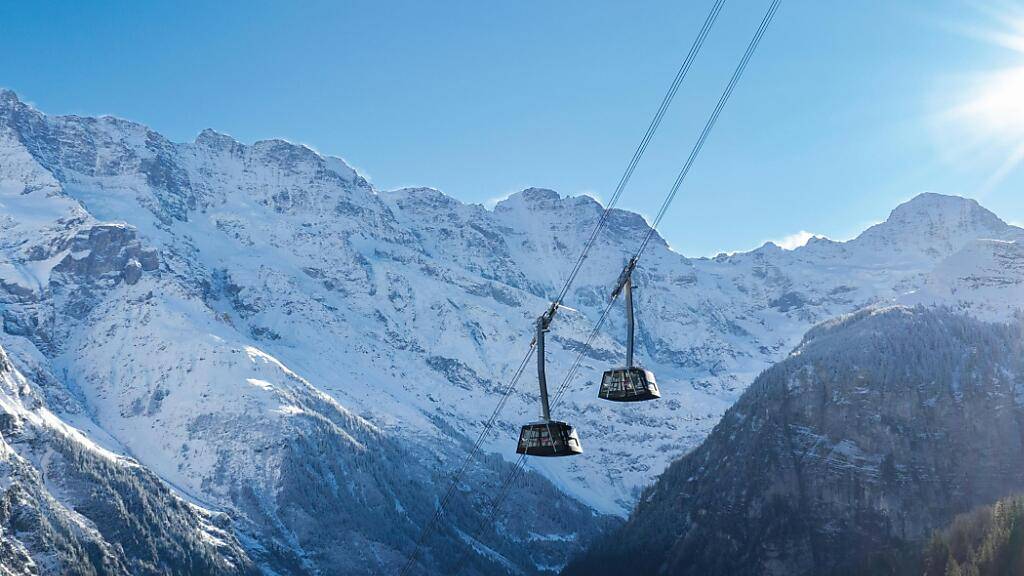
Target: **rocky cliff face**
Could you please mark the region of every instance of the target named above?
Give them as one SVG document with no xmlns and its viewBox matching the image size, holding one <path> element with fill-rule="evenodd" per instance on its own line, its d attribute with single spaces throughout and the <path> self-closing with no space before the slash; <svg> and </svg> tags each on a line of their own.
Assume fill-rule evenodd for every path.
<svg viewBox="0 0 1024 576">
<path fill-rule="evenodd" d="M 1024 334 L 1021 324 L 989 324 L 938 310 L 891 308 L 855 314 L 814 328 L 789 358 L 764 372 L 725 416 L 702 446 L 672 465 L 644 495 L 629 522 L 572 564 L 565 574 L 647 574 L 756 575 L 896 574 L 933 533 L 956 515 L 1024 489 Z"/>
<path fill-rule="evenodd" d="M 595 200 L 529 188 L 488 209 L 461 203 L 431 188 L 380 192 L 342 161 L 278 139 L 245 144 L 209 129 L 187 144 L 172 142 L 142 125 L 111 117 L 47 116 L 0 90 L 0 341 L 54 414 L 114 453 L 132 457 L 192 502 L 228 513 L 253 559 L 286 574 L 335 569 L 340 573 L 393 572 L 419 531 L 530 343 L 533 321 L 557 290 L 603 209 Z M 785 355 L 814 323 L 876 303 L 905 298 L 938 300 L 990 316 L 1009 317 L 1018 306 L 1015 259 L 992 258 L 984 271 L 972 272 L 956 256 L 978 241 L 1014 247 L 1022 233 L 972 201 L 925 194 L 898 208 L 889 220 L 847 243 L 817 240 L 793 252 L 768 244 L 754 251 L 711 259 L 687 259 L 656 240 L 637 272 L 638 360 L 657 374 L 665 398 L 640 406 L 615 406 L 596 399 L 596 377 L 611 364 L 623 363 L 624 317 L 616 309 L 555 413 L 579 427 L 586 455 L 569 461 L 532 461 L 529 485 L 513 491 L 508 507 L 520 512 L 486 522 L 479 542 L 472 538 L 513 451 L 519 425 L 537 417 L 537 394 L 529 374 L 510 398 L 478 462 L 459 488 L 458 503 L 424 556 L 423 573 L 445 573 L 451 556 L 469 550 L 480 573 L 556 571 L 606 521 L 601 515 L 628 513 L 639 493 L 668 463 L 697 444 L 759 372 Z M 557 383 L 582 345 L 623 263 L 649 228 L 637 214 L 615 210 L 569 296 L 549 341 L 549 377 Z M 954 301 L 940 297 L 953 277 L 964 279 Z M 360 553 L 338 557 L 337 542 L 351 543 Z M 973 277 L 1009 279 L 975 284 Z"/>
</svg>

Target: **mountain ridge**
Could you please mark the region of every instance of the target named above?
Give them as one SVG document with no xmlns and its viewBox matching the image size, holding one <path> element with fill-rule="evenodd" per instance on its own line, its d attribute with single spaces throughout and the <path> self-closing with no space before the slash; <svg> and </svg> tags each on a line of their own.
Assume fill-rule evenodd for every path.
<svg viewBox="0 0 1024 576">
<path fill-rule="evenodd" d="M 830 244 L 843 244 L 883 234 L 897 223 L 918 222 L 922 213 L 932 217 L 950 218 L 952 212 L 968 213 L 996 228 L 1017 230 L 1016 237 L 1024 237 L 1024 229 L 1004 221 L 973 199 L 932 192 L 921 192 L 896 206 L 885 220 L 866 229 L 850 240 L 842 241 L 833 240 L 825 236 L 815 236 L 809 241 Z M 165 141 L 179 147 L 211 143 L 222 144 L 210 148 L 247 149 L 286 149 L 291 152 L 299 152 L 294 157 L 315 157 L 325 162 L 340 163 L 345 169 L 337 174 L 350 173 L 364 180 L 342 157 L 320 153 L 304 144 L 293 142 L 285 138 L 265 138 L 246 144 L 230 135 L 211 128 L 204 128 L 191 143 Z M 539 187 L 527 187 L 498 201 L 493 208 L 483 208 L 494 213 L 497 207 L 504 204 L 508 206 L 522 200 L 530 204 L 542 204 L 546 201 L 550 205 L 563 201 L 593 205 L 596 209 L 603 210 L 601 203 L 588 194 L 563 196 L 555 190 Z M 33 106 L 22 101 L 12 89 L 0 88 L 0 104 L 25 112 L 46 115 Z M 465 206 L 484 205 L 477 203 L 464 203 L 436 188 L 425 186 L 407 186 L 374 192 L 381 194 L 395 194 L 412 191 L 432 191 Z M 105 115 L 98 118 L 118 124 L 125 124 L 152 134 L 158 134 L 142 124 L 113 115 Z M 638 214 L 623 209 L 612 210 L 628 217 L 644 219 Z M 84 120 L 91 117 L 74 115 L 57 115 L 48 117 Z M 715 257 L 689 256 L 676 252 L 685 258 L 710 259 Z M 732 254 L 749 254 L 757 251 L 764 246 L 747 251 L 740 251 Z M 800 246 L 788 251 L 799 251 L 807 246 Z"/>
</svg>

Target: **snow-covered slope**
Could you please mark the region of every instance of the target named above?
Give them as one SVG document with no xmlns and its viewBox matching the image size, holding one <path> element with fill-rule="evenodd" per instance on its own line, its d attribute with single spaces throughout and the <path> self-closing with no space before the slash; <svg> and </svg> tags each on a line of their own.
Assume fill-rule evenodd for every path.
<svg viewBox="0 0 1024 576">
<path fill-rule="evenodd" d="M 64 422 L 46 408 L 37 388 L 13 367 L 6 353 L 0 348 L 0 574 L 91 574 L 132 575 L 177 573 L 214 574 L 256 574 L 258 569 L 232 534 L 228 517 L 183 501 L 150 472 L 133 461 L 107 451 Z"/>
<path fill-rule="evenodd" d="M 919 289 L 900 297 L 902 301 L 908 303 L 940 304 L 953 309 L 961 310 L 978 317 L 998 320 L 1006 318 L 1008 312 L 1019 311 L 1024 304 L 1024 242 L 980 239 L 968 243 L 962 248 L 941 261 L 929 274 Z"/>
<path fill-rule="evenodd" d="M 488 209 L 461 203 L 431 188 L 379 192 L 342 161 L 278 139 L 246 145 L 208 129 L 190 143 L 173 143 L 143 126 L 119 119 L 45 115 L 0 91 L 0 291 L 6 345 L 21 368 L 36 373 L 52 409 L 111 449 L 131 455 L 194 500 L 240 513 L 282 549 L 296 550 L 296 566 L 325 561 L 316 542 L 301 542 L 301 521 L 281 510 L 282 463 L 307 464 L 321 447 L 287 451 L 325 430 L 347 468 L 364 453 L 383 470 L 396 466 L 398 478 L 350 477 L 338 485 L 368 489 L 389 501 L 389 482 L 418 486 L 394 504 L 398 537 L 370 536 L 383 549 L 352 564 L 387 566 L 405 550 L 400 542 L 428 517 L 433 503 L 412 501 L 444 491 L 444 480 L 495 405 L 500 391 L 529 346 L 532 322 L 560 286 L 603 208 L 595 200 L 529 188 Z M 1013 314 L 1012 292 L 997 302 L 960 271 L 978 261 L 962 252 L 977 244 L 1013 247 L 1024 235 L 972 201 L 928 193 L 899 206 L 888 220 L 846 243 L 817 239 L 791 252 L 769 244 L 751 252 L 708 259 L 686 259 L 655 238 L 637 272 L 638 360 L 657 374 L 664 399 L 627 407 L 597 401 L 595 381 L 603 369 L 623 361 L 623 311 L 616 310 L 555 414 L 579 427 L 586 454 L 574 459 L 531 462 L 535 470 L 575 499 L 600 511 L 622 514 L 669 461 L 696 445 L 759 372 L 785 355 L 812 324 L 872 304 L 907 298 L 948 304 L 949 278 L 958 277 L 957 302 L 978 294 L 986 315 Z M 639 215 L 615 210 L 566 302 L 551 334 L 549 377 L 558 383 L 592 326 L 624 261 L 648 229 Z M 517 566 L 560 565 L 566 552 L 553 544 L 547 558 L 515 557 L 517 537 L 550 543 L 573 534 L 570 520 L 582 523 L 581 539 L 596 527 L 574 500 L 554 498 L 569 509 L 556 529 L 545 531 L 552 511 L 534 497 L 544 482 L 534 476 L 533 490 L 519 490 L 514 524 L 496 527 L 492 544 Z M 484 448 L 510 458 L 519 425 L 537 416 L 535 381 L 528 372 Z M 467 502 L 484 494 L 506 465 L 490 457 L 465 484 Z M 998 274 L 1020 282 L 1019 257 L 1011 255 Z M 373 529 L 357 523 L 348 533 L 365 535 Z M 364 509 L 378 496 L 358 495 Z M 312 478 L 331 477 L 336 471 L 316 470 Z"/>
</svg>

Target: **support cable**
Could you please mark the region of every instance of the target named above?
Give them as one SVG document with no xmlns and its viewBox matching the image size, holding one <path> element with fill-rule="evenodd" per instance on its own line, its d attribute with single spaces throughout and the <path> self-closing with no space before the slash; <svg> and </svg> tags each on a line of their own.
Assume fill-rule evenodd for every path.
<svg viewBox="0 0 1024 576">
<path fill-rule="evenodd" d="M 627 267 L 630 273 L 641 256 L 683 183 L 725 105 L 730 97 L 779 7 L 781 0 L 773 0 L 707 122 L 685 163 L 680 171 L 650 228 Z M 552 402 L 552 407 L 556 407 L 567 390 L 605 320 L 620 291 L 616 289 L 566 375 Z M 525 455 L 521 455 L 507 477 L 492 504 L 488 518 L 494 518 L 511 489 L 514 482 L 525 466 Z M 457 576 L 465 562 L 465 555 L 454 573 Z"/>
<path fill-rule="evenodd" d="M 560 292 L 549 308 L 552 317 L 563 302 L 596 240 L 601 230 L 606 223 L 610 213 L 617 203 L 644 153 L 662 121 L 664 116 L 693 63 L 724 5 L 726 0 L 716 0 L 713 5 L 689 51 L 679 69 L 641 141 L 637 147 L 605 209 L 602 213 L 580 255 L 568 276 Z M 434 530 L 437 522 L 443 515 L 451 498 L 455 493 L 459 481 L 482 444 L 486 436 L 511 393 L 515 388 L 521 375 L 534 351 L 534 343 L 517 372 L 505 389 L 498 404 L 463 463 L 452 479 L 449 488 L 434 515 L 422 531 L 400 574 L 404 576 L 409 574 L 414 565 L 419 552 L 429 533 Z"/>
</svg>

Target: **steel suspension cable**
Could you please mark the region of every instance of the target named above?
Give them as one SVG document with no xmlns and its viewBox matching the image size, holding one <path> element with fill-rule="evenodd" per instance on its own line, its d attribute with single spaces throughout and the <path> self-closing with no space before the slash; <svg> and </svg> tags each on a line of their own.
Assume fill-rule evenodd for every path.
<svg viewBox="0 0 1024 576">
<path fill-rule="evenodd" d="M 656 217 L 633 258 L 638 261 L 672 202 L 700 152 L 709 134 L 730 97 L 779 7 L 781 0 L 773 0 L 705 126 L 661 207 Z M 558 405 L 562 395 L 566 392 L 579 368 L 586 353 L 590 348 L 618 295 L 609 301 L 559 387 L 552 403 L 552 408 Z M 491 506 L 490 517 L 494 516 L 511 490 L 512 485 L 525 466 L 525 455 L 521 455 L 515 464 Z M 459 573 L 465 561 L 465 556 L 454 575 Z"/>
<path fill-rule="evenodd" d="M 486 437 L 529 363 L 535 351 L 535 346 L 531 344 L 528 352 L 520 364 L 513 377 L 503 391 L 501 398 L 477 438 L 473 446 L 452 478 L 449 487 L 430 521 L 425 525 L 418 538 L 413 550 L 410 554 L 400 574 L 407 575 L 414 565 L 419 552 L 429 533 L 433 531 L 434 526 L 443 516 L 451 499 L 457 490 L 458 484 L 473 458 L 482 445 Z"/>
<path fill-rule="evenodd" d="M 579 369 L 587 350 L 589 350 L 592 342 L 599 333 L 601 327 L 608 316 L 617 296 L 609 301 L 587 339 L 560 385 L 552 403 L 552 410 L 559 405 L 560 399 L 569 386 Z M 487 514 L 482 514 L 474 531 L 470 534 L 473 539 L 483 525 L 483 519 L 492 517 L 500 511 L 501 504 L 511 491 L 515 481 L 525 468 L 526 454 L 521 454 L 509 472 L 491 503 L 490 508 Z M 468 553 L 464 552 L 456 569 L 452 574 L 456 576 L 460 573 L 469 557 Z"/>
<path fill-rule="evenodd" d="M 607 220 L 611 211 L 617 203 L 675 96 L 693 63 L 724 5 L 726 0 L 716 0 L 713 5 L 687 55 L 677 72 L 656 113 L 618 183 L 605 209 L 602 213 L 582 251 L 551 308 L 556 310 L 563 301 Z M 473 447 L 452 479 L 450 486 L 433 517 L 423 529 L 401 572 L 403 576 L 409 573 L 414 565 L 420 549 L 436 523 L 443 515 L 449 501 L 456 490 L 459 481 L 475 455 L 514 388 L 534 351 L 533 345 L 517 372 L 504 391 L 498 404 Z"/>
<path fill-rule="evenodd" d="M 477 534 L 483 527 L 483 523 L 482 519 L 493 516 L 499 512 L 502 503 L 509 493 L 520 473 L 524 470 L 526 455 L 522 453 L 516 461 L 503 482 L 496 495 L 492 500 L 487 514 L 482 514 L 480 520 L 478 520 L 476 527 L 471 534 Z M 460 559 L 455 569 L 451 574 L 454 576 L 458 576 L 471 556 L 468 550 L 462 552 Z M 472 535 L 469 537 L 475 540 L 477 537 Z"/>
<path fill-rule="evenodd" d="M 757 48 L 766 30 L 777 10 L 781 0 L 773 0 L 761 23 L 734 72 L 727 86 L 699 136 L 687 159 L 676 178 L 670 191 L 659 210 L 649 230 L 636 254 L 637 259 L 642 254 L 675 197 L 702 149 L 707 138 L 717 121 L 721 112 L 732 94 L 746 67 Z"/>
<path fill-rule="evenodd" d="M 709 134 L 725 106 L 779 7 L 781 0 L 773 0 L 721 96 L 685 163 L 678 175 L 652 224 L 634 255 L 633 262 L 638 261 L 679 190 L 701 150 Z M 590 348 L 617 297 L 617 292 L 615 297 L 611 299 L 598 320 L 557 392 L 552 403 L 552 407 L 556 406 L 569 385 L 585 354 Z"/>
<path fill-rule="evenodd" d="M 624 172 L 582 251 L 554 302 L 556 307 L 562 303 L 584 263 L 608 217 L 617 203 L 654 135 L 661 124 L 662 120 L 700 50 L 724 5 L 726 0 L 716 0 L 711 9 L 689 51 L 664 97 L 656 113 Z"/>
<path fill-rule="evenodd" d="M 477 534 L 483 526 L 483 519 L 492 518 L 499 513 L 502 504 L 513 488 L 516 480 L 525 468 L 526 454 L 521 454 L 509 472 L 491 503 L 490 508 L 486 514 L 482 514 L 478 520 L 476 529 L 472 532 L 470 537 L 475 539 Z M 576 358 L 570 370 L 559 387 L 558 392 L 552 401 L 552 410 L 558 405 L 561 397 L 570 384 L 580 366 L 586 350 L 599 331 L 609 312 L 615 299 L 609 302 L 583 348 Z M 464 551 L 459 563 L 452 575 L 458 576 L 471 555 Z"/>
</svg>

